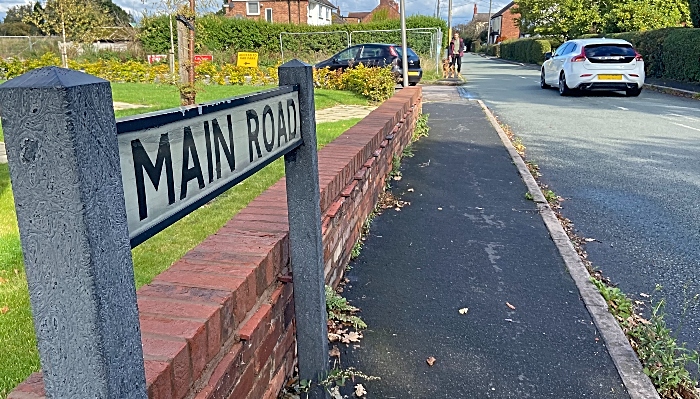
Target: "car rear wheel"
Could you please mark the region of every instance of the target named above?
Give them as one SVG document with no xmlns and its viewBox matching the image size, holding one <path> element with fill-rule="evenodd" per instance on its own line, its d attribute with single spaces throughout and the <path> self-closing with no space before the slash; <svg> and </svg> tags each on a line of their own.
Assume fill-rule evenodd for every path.
<svg viewBox="0 0 700 399">
<path fill-rule="evenodd" d="M 636 97 L 640 95 L 643 89 L 638 87 L 636 88 L 626 90 L 626 96 L 631 97 Z"/>
<path fill-rule="evenodd" d="M 545 75 L 544 68 L 541 72 L 540 83 L 540 85 L 542 89 L 547 89 L 551 87 L 546 83 L 545 79 Z"/>
<path fill-rule="evenodd" d="M 572 94 L 573 90 L 568 87 L 566 83 L 566 78 L 564 73 L 563 72 L 560 74 L 559 81 L 559 92 L 561 96 L 568 96 Z"/>
</svg>

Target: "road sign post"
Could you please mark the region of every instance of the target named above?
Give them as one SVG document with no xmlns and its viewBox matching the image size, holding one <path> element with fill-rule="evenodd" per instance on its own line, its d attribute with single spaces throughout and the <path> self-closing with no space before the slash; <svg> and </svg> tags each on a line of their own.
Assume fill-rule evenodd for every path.
<svg viewBox="0 0 700 399">
<path fill-rule="evenodd" d="M 303 144 L 285 156 L 285 166 L 292 269 L 293 274 L 295 313 L 297 332 L 297 348 L 300 379 L 317 382 L 325 378 L 328 370 L 328 351 L 327 318 L 325 299 L 324 257 L 322 239 L 319 186 L 313 74 L 312 66 L 293 59 L 279 67 L 279 85 L 299 85 L 300 128 Z M 326 396 L 322 387 L 315 385 L 309 395 L 310 398 L 322 398 Z"/>
<path fill-rule="evenodd" d="M 146 398 L 146 386 L 133 272 L 122 186 L 119 176 L 119 157 L 110 82 L 83 73 L 49 66 L 33 71 L 0 85 L 0 115 L 2 119 L 35 328 L 47 396 L 55 398 Z"/>
<path fill-rule="evenodd" d="M 327 322 L 325 299 L 313 77 L 312 66 L 293 60 L 279 67 L 280 87 L 244 96 L 114 120 L 110 82 L 80 72 L 54 67 L 35 70 L 0 85 L 0 114 L 2 118 L 32 308 L 47 396 L 58 398 L 96 397 L 114 399 L 147 397 L 131 249 L 284 155 L 285 164 L 300 378 L 318 382 L 326 377 L 328 366 Z M 325 398 L 325 390 L 316 383 L 309 397 Z"/>
</svg>

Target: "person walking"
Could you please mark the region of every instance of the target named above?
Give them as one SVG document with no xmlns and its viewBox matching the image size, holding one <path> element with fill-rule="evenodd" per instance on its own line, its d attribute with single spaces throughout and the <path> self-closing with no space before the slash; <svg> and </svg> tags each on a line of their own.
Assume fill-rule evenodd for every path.
<svg viewBox="0 0 700 399">
<path fill-rule="evenodd" d="M 461 75 L 461 60 L 464 54 L 464 41 L 459 37 L 459 33 L 455 32 L 451 41 L 449 45 L 448 54 L 450 57 L 451 66 L 455 67 L 455 69 L 458 75 Z"/>
</svg>

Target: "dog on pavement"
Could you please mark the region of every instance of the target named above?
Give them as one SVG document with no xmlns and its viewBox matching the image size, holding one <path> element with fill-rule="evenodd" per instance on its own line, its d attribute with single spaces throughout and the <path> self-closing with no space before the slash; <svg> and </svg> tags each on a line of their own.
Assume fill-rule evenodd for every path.
<svg viewBox="0 0 700 399">
<path fill-rule="evenodd" d="M 456 78 L 457 74 L 454 66 L 451 62 L 450 58 L 448 57 L 442 61 L 443 74 L 443 78 Z"/>
</svg>

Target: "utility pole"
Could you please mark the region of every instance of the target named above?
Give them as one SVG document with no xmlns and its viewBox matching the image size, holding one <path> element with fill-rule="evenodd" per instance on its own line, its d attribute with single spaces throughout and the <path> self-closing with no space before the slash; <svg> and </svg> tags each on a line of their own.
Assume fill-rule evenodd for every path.
<svg viewBox="0 0 700 399">
<path fill-rule="evenodd" d="M 490 44 L 491 40 L 492 23 L 491 19 L 492 13 L 492 0 L 489 0 L 489 16 L 488 27 L 487 42 L 487 46 Z"/>
<path fill-rule="evenodd" d="M 400 0 L 400 22 L 401 28 L 402 50 L 402 67 L 403 87 L 409 87 L 408 76 L 407 44 L 406 29 L 405 4 L 405 0 Z"/>
<path fill-rule="evenodd" d="M 188 81 L 191 89 L 194 90 L 195 74 L 194 54 L 195 50 L 195 30 L 190 28 L 189 33 L 189 60 L 190 66 L 189 71 Z M 195 0 L 189 0 L 190 11 L 192 16 L 192 23 L 194 26 L 195 14 Z M 190 105 L 193 105 L 195 102 L 195 95 L 193 93 Z"/>
<path fill-rule="evenodd" d="M 436 3 L 437 1 L 437 17 L 438 19 L 442 18 L 440 16 L 440 4 L 441 0 L 437 0 Z"/>
<path fill-rule="evenodd" d="M 451 41 L 452 35 L 452 0 L 449 0 L 448 3 L 448 27 L 449 37 Z"/>
</svg>

